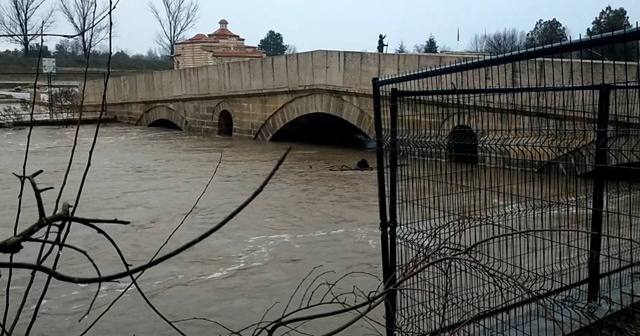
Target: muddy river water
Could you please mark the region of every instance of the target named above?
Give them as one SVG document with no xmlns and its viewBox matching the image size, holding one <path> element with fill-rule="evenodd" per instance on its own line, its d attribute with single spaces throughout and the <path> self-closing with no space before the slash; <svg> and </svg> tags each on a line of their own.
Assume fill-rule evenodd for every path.
<svg viewBox="0 0 640 336">
<path fill-rule="evenodd" d="M 266 310 L 276 302 L 281 302 L 271 312 L 271 317 L 279 314 L 300 281 L 316 266 L 323 266 L 315 272 L 334 271 L 327 280 L 355 271 L 381 274 L 375 172 L 335 171 L 331 169 L 343 165 L 353 166 L 362 157 L 374 163 L 374 152 L 295 144 L 287 160 L 260 196 L 221 231 L 188 251 L 146 272 L 138 282 L 157 308 L 171 320 L 202 318 L 218 321 L 235 330 L 259 321 Z M 210 178 L 222 153 L 220 167 L 206 194 L 163 251 L 169 251 L 193 238 L 222 219 L 254 191 L 289 144 L 193 135 L 162 129 L 111 125 L 102 127 L 89 174 L 76 215 L 94 218 L 117 218 L 132 221 L 128 226 L 104 226 L 109 234 L 116 240 L 131 264 L 138 265 L 148 261 L 193 205 Z M 53 282 L 31 335 L 79 335 L 131 281 L 123 278 L 120 282 L 104 284 L 92 313 L 79 323 L 97 287 Z M 67 164 L 76 128 L 38 127 L 33 132 L 27 171 L 45 170 L 37 181 L 43 186 L 57 187 L 43 196 L 47 211 L 51 213 Z M 172 335 L 177 334 L 150 310 L 135 289 L 131 289 L 90 331 L 87 335 Z M 20 183 L 11 173 L 21 173 L 27 134 L 26 130 L 0 130 L 0 212 L 2 219 L 0 233 L 4 238 L 12 234 Z M 89 252 L 105 274 L 122 271 L 123 267 L 113 249 L 103 237 L 88 229 L 74 228 L 68 242 Z M 95 126 L 82 126 L 80 133 L 80 143 L 62 199 L 73 204 L 87 159 Z M 96 272 L 81 254 L 65 250 L 58 270 L 67 274 L 92 277 Z M 30 272 L 15 270 L 10 290 L 9 324 L 24 292 Z M 187 335 L 229 334 L 221 328 L 202 319 L 177 323 Z M 44 278 L 39 276 L 14 334 L 22 336 L 32 315 Z M 33 223 L 38 215 L 30 188 L 25 194 L 20 227 Z M 344 289 L 356 285 L 365 291 L 372 290 L 379 284 L 368 276 L 354 276 L 345 280 Z M 336 321 L 329 319 L 306 327 L 305 331 L 314 335 L 329 330 Z M 31 244 L 15 258 L 20 261 L 34 261 L 38 245 Z M 8 270 L 2 270 L 0 281 L 0 307 L 4 307 Z M 370 333 L 369 324 L 361 323 L 346 332 L 355 336 Z"/>
</svg>

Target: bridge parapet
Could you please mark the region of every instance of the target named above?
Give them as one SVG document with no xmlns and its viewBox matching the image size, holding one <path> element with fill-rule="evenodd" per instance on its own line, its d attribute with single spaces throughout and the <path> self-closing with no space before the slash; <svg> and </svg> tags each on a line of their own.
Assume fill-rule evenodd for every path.
<svg viewBox="0 0 640 336">
<path fill-rule="evenodd" d="M 414 72 L 420 69 L 437 68 L 464 61 L 475 59 L 482 56 L 463 54 L 389 54 L 319 50 L 309 52 L 252 60 L 232 62 L 216 65 L 176 70 L 160 71 L 110 78 L 107 88 L 107 99 L 109 104 L 194 99 L 216 96 L 251 95 L 287 90 L 304 90 L 310 88 L 328 88 L 361 93 L 371 93 L 371 78 Z M 490 67 L 462 73 L 454 80 L 435 77 L 430 80 L 428 87 L 442 89 L 506 88 L 513 87 L 587 85 L 602 78 L 609 82 L 622 81 L 636 81 L 638 77 L 638 64 L 604 61 L 595 61 L 603 66 L 594 67 L 591 61 L 564 59 L 537 59 L 494 68 Z M 87 83 L 85 97 L 87 104 L 100 104 L 104 90 L 103 80 L 92 80 Z M 626 68 L 627 78 L 614 78 L 614 73 L 621 73 L 620 68 Z M 593 76 L 593 71 L 603 71 L 604 75 Z M 589 61 L 589 66 L 583 65 Z"/>
<path fill-rule="evenodd" d="M 174 99 L 212 95 L 250 94 L 281 90 L 297 90 L 312 87 L 320 87 L 343 88 L 351 90 L 367 92 L 371 90 L 371 78 L 378 76 L 384 76 L 413 71 L 417 69 L 443 66 L 460 60 L 476 58 L 478 56 L 441 54 L 388 54 L 321 50 L 253 60 L 232 62 L 216 65 L 176 70 L 160 71 L 110 78 L 107 93 L 109 103 L 117 103 Z M 105 84 L 99 80 L 87 82 L 86 97 L 87 103 L 100 103 Z"/>
</svg>

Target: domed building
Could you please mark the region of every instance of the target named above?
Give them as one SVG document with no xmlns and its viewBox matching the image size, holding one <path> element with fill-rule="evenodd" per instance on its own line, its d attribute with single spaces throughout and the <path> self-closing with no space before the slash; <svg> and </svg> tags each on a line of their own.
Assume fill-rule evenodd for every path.
<svg viewBox="0 0 640 336">
<path fill-rule="evenodd" d="M 175 52 L 173 56 L 174 64 L 174 69 L 179 69 L 217 64 L 226 62 L 266 57 L 265 53 L 259 50 L 254 46 L 248 46 L 244 44 L 245 39 L 235 34 L 228 29 L 228 21 L 224 19 L 219 21 L 220 27 L 214 32 L 206 35 L 201 33 L 197 34 L 188 40 L 177 42 L 175 46 Z"/>
</svg>

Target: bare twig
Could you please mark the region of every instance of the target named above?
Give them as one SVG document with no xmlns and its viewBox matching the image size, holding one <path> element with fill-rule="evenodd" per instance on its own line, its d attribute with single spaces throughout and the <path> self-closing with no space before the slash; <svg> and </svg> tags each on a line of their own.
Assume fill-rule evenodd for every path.
<svg viewBox="0 0 640 336">
<path fill-rule="evenodd" d="M 218 322 L 217 321 L 206 318 L 200 317 L 194 317 L 192 318 L 188 318 L 176 320 L 171 321 L 171 322 L 176 323 L 180 323 L 194 321 L 203 321 L 214 324 L 224 329 L 230 333 L 230 335 L 241 335 L 240 333 L 233 330 Z"/>
<path fill-rule="evenodd" d="M 84 250 L 72 245 L 64 244 L 60 242 L 50 241 L 41 239 L 33 238 L 29 238 L 25 240 L 28 242 L 33 242 L 45 244 L 58 245 L 63 245 L 65 247 L 78 252 L 85 256 L 89 261 L 95 269 L 98 276 L 102 276 L 99 268 L 91 256 Z M 86 316 L 91 310 L 96 301 L 100 291 L 101 287 L 101 283 L 98 283 L 96 293 L 92 299 L 92 300 L 85 315 Z"/>
<path fill-rule="evenodd" d="M 33 90 L 34 94 L 32 98 L 32 104 L 30 114 L 30 119 L 24 158 L 22 170 L 22 176 L 26 176 L 27 166 L 33 129 L 35 106 L 37 86 L 39 75 L 39 71 L 37 71 L 35 77 Z M 5 298 L 5 308 L 2 325 L 6 326 L 7 324 L 8 313 L 10 306 L 10 289 L 12 281 L 12 270 L 9 270 L 8 278 L 6 287 Z M 22 203 L 25 181 L 21 179 L 17 210 L 14 225 L 14 237 L 18 231 L 18 227 L 21 215 Z M 40 37 L 40 47 L 38 53 L 38 65 L 41 62 L 44 37 Z M 19 312 L 21 312 L 22 308 L 26 302 L 27 291 L 25 291 L 25 295 L 20 306 Z M 45 25 L 43 21 L 40 31 L 43 33 Z M 13 262 L 13 253 L 9 257 L 9 262 Z M 16 325 L 15 321 L 18 319 L 19 314 L 17 314 L 12 325 Z M 13 333 L 13 327 L 10 327 L 9 334 Z M 34 282 L 30 281 L 30 285 Z"/>
<path fill-rule="evenodd" d="M 83 188 L 90 168 L 94 150 L 96 145 L 102 118 L 106 109 L 106 95 L 108 83 L 111 72 L 111 66 L 113 41 L 109 37 L 109 55 L 107 61 L 107 72 L 105 78 L 101 108 L 92 143 L 89 152 L 86 165 L 80 184 L 74 205 L 71 215 L 73 216 L 78 207 Z M 50 276 L 47 278 L 42 292 L 34 310 L 31 320 L 26 331 L 26 335 L 29 335 L 37 318 L 38 313 L 42 303 L 47 293 L 52 277 Z M 103 18 L 108 18 L 109 28 L 109 36 L 111 37 L 113 32 L 113 11 L 115 7 L 113 0 L 109 0 L 109 10 Z M 65 243 L 70 233 L 70 226 L 65 228 L 64 221 L 55 240 Z M 60 246 L 53 263 L 52 269 L 55 270 L 62 254 L 62 246 Z M 103 20 L 101 19 L 94 23 L 89 29 L 94 29 Z M 85 80 L 82 87 L 86 89 L 86 80 L 88 71 L 85 71 Z M 95 11 L 97 7 L 94 7 L 94 19 L 95 17 Z M 79 106 L 82 112 L 83 105 Z M 87 58 L 87 70 L 89 65 Z M 80 124 L 81 115 L 78 121 Z M 84 102 L 84 93 L 82 103 Z"/>
<path fill-rule="evenodd" d="M 130 222 L 116 219 L 111 220 L 103 219 L 88 219 L 80 217 L 69 216 L 68 207 L 63 206 L 63 210 L 60 212 L 54 215 L 42 218 L 18 234 L 3 241 L 0 241 L 0 253 L 9 254 L 14 254 L 19 252 L 23 248 L 22 243 L 33 237 L 34 233 L 35 234 L 44 228 L 60 222 L 79 223 L 84 224 L 88 223 L 109 224 L 130 224 Z M 56 244 L 59 245 L 68 246 L 64 244 Z"/>
</svg>

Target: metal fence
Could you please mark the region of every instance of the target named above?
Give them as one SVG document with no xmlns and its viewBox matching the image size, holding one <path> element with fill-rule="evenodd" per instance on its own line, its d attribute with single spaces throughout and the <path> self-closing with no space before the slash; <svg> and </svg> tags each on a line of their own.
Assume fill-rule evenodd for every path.
<svg viewBox="0 0 640 336">
<path fill-rule="evenodd" d="M 388 335 L 485 334 L 528 335 L 593 334 L 631 330 L 640 313 L 635 307 L 640 295 L 640 184 L 640 88 L 639 50 L 640 30 L 636 28 L 599 36 L 392 77 L 373 80 L 383 267 L 385 283 L 388 290 L 385 316 Z"/>
</svg>

